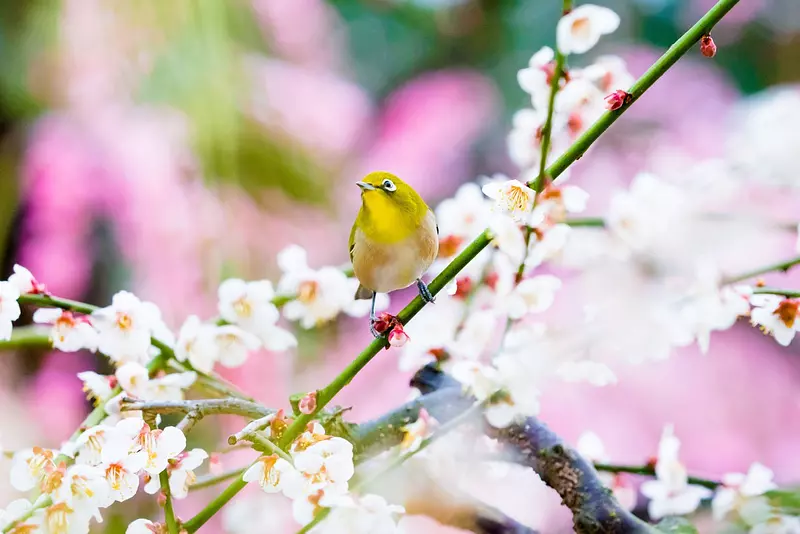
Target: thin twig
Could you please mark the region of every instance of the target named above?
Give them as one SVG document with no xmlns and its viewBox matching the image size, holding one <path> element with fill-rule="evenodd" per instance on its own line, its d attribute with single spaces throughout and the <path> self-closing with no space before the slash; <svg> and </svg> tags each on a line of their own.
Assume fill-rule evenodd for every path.
<svg viewBox="0 0 800 534">
<path fill-rule="evenodd" d="M 800 255 L 777 263 L 764 266 L 736 275 L 724 278 L 722 284 L 730 284 L 742 281 L 772 272 L 786 272 L 793 267 L 800 264 Z"/>
<path fill-rule="evenodd" d="M 189 486 L 189 491 L 195 491 L 222 483 L 236 477 L 240 477 L 245 471 L 248 468 L 239 468 L 227 472 L 216 475 L 209 475 L 197 478 L 194 484 Z"/>
<path fill-rule="evenodd" d="M 245 437 L 250 434 L 261 430 L 268 426 L 274 417 L 271 414 L 252 421 L 239 431 L 233 434 L 228 437 L 228 444 L 232 446 L 237 444 L 240 441 L 246 439 Z"/>
<path fill-rule="evenodd" d="M 137 399 L 123 398 L 120 404 L 120 409 L 124 411 L 145 411 L 162 414 L 169 413 L 185 413 L 196 412 L 202 416 L 211 415 L 237 415 L 252 418 L 263 417 L 275 412 L 257 403 L 237 398 L 171 401 L 142 401 Z"/>
<path fill-rule="evenodd" d="M 788 290 L 779 288 L 769 287 L 757 287 L 753 289 L 753 294 L 769 294 L 787 297 L 788 298 L 800 298 L 800 291 L 794 290 Z"/>
<path fill-rule="evenodd" d="M 175 426 L 185 434 L 189 433 L 193 428 L 196 423 L 203 418 L 202 412 L 198 410 L 192 410 L 187 412 L 183 419 Z"/>
</svg>

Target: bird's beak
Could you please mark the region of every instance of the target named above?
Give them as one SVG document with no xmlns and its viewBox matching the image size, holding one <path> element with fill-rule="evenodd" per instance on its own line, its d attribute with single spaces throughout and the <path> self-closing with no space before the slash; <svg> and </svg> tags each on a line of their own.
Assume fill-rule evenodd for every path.
<svg viewBox="0 0 800 534">
<path fill-rule="evenodd" d="M 359 181 L 355 184 L 363 191 L 369 191 L 377 189 L 373 186 L 373 185 L 366 182 L 360 181 Z"/>
</svg>

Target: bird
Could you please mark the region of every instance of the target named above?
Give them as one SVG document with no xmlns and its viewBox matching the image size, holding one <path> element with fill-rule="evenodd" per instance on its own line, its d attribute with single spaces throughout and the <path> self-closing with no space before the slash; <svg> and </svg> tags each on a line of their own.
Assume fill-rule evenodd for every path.
<svg viewBox="0 0 800 534">
<path fill-rule="evenodd" d="M 375 312 L 376 294 L 402 289 L 416 283 L 421 298 L 426 302 L 434 302 L 434 296 L 421 278 L 437 257 L 439 248 L 438 231 L 435 215 L 422 198 L 411 186 L 395 175 L 384 171 L 376 171 L 368 174 L 355 184 L 361 189 L 361 206 L 352 228 L 349 239 L 349 252 L 354 274 L 359 282 L 354 299 L 361 300 L 372 299 L 370 318 L 370 331 L 377 338 L 383 334 L 375 329 L 376 316 Z"/>
</svg>

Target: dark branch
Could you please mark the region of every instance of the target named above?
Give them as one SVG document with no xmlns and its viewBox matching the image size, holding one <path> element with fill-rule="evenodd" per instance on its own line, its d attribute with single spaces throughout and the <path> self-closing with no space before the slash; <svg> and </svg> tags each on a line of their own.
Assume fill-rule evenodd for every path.
<svg viewBox="0 0 800 534">
<path fill-rule="evenodd" d="M 610 490 L 605 487 L 599 479 L 593 466 L 583 458 L 543 423 L 535 418 L 528 418 L 521 424 L 516 424 L 503 429 L 486 428 L 488 434 L 498 439 L 511 448 L 515 461 L 532 468 L 548 486 L 552 488 L 561 496 L 563 504 L 572 511 L 575 531 L 580 534 L 654 532 L 652 528 L 619 505 Z M 435 391 L 439 393 L 450 391 L 457 392 L 461 397 L 461 385 L 431 364 L 419 371 L 412 380 L 411 384 L 427 395 Z M 470 405 L 472 399 L 466 398 L 466 404 Z"/>
</svg>

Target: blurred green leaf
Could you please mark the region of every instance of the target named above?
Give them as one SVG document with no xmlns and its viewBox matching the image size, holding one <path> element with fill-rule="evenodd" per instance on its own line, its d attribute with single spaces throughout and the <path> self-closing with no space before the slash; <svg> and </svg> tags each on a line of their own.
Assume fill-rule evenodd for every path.
<svg viewBox="0 0 800 534">
<path fill-rule="evenodd" d="M 800 515 L 800 490 L 774 490 L 766 492 L 765 496 L 768 500 L 769 504 L 777 509 L 781 514 L 797 516 Z"/>
<path fill-rule="evenodd" d="M 253 194 L 256 199 L 264 187 L 278 188 L 294 199 L 317 203 L 324 201 L 326 197 L 320 177 L 324 175 L 312 158 L 297 145 L 272 135 L 263 126 L 248 118 L 241 108 L 249 99 L 249 86 L 242 68 L 242 52 L 251 50 L 257 37 L 252 23 L 239 27 L 240 22 L 253 17 L 246 4 L 239 2 L 226 3 L 213 0 L 198 0 L 161 55 L 151 75 L 140 88 L 140 95 L 144 100 L 169 104 L 185 112 L 190 119 L 194 143 L 207 179 L 233 182 Z"/>
</svg>

